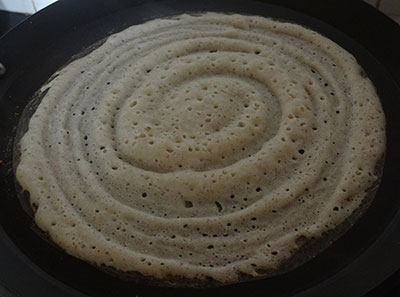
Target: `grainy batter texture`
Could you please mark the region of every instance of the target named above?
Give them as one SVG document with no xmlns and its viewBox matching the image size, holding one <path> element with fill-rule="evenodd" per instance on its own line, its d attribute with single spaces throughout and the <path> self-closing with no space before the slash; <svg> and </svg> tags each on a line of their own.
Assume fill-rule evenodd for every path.
<svg viewBox="0 0 400 297">
<path fill-rule="evenodd" d="M 333 42 L 315 32 L 297 25 L 275 21 L 261 17 L 209 13 L 197 16 L 182 15 L 171 19 L 157 19 L 110 36 L 103 45 L 86 56 L 70 63 L 45 87 L 48 91 L 30 121 L 29 128 L 20 143 L 21 156 L 16 174 L 19 182 L 30 194 L 31 203 L 37 205 L 35 223 L 70 254 L 90 262 L 107 265 L 124 272 L 132 271 L 158 279 L 177 277 L 201 280 L 211 278 L 222 283 L 234 283 L 244 274 L 257 277 L 287 261 L 300 246 L 298 238 L 316 238 L 339 225 L 359 207 L 371 186 L 377 179 L 373 171 L 385 148 L 385 119 L 375 89 L 352 55 Z"/>
</svg>

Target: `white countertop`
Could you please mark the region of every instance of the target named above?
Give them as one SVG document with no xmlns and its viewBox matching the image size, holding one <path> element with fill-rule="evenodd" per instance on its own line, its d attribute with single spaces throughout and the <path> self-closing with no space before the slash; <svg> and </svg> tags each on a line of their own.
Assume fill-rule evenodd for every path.
<svg viewBox="0 0 400 297">
<path fill-rule="evenodd" d="M 0 0 L 0 10 L 4 10 L 13 12 L 17 12 L 27 14 L 33 14 L 38 11 L 53 3 L 57 1 L 58 0 Z"/>
</svg>

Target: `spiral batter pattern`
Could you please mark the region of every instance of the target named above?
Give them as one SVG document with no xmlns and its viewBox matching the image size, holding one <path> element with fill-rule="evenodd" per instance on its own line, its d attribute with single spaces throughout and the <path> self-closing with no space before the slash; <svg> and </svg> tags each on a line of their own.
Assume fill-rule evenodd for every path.
<svg viewBox="0 0 400 297">
<path fill-rule="evenodd" d="M 35 209 L 35 221 L 42 230 L 49 233 L 53 241 L 71 254 L 84 260 L 113 267 L 120 271 L 132 271 L 160 279 L 183 277 L 190 280 L 214 279 L 222 283 L 238 282 L 241 275 L 263 276 L 266 270 L 275 269 L 295 254 L 304 238 L 316 238 L 339 225 L 359 207 L 371 186 L 379 179 L 373 171 L 385 151 L 385 119 L 376 91 L 352 55 L 330 40 L 306 28 L 261 17 L 208 13 L 195 16 L 183 15 L 169 19 L 157 19 L 110 36 L 98 49 L 64 67 L 46 87 L 47 92 L 30 121 L 29 128 L 20 143 L 21 156 L 16 173 L 20 185 L 30 193 L 30 200 Z"/>
</svg>

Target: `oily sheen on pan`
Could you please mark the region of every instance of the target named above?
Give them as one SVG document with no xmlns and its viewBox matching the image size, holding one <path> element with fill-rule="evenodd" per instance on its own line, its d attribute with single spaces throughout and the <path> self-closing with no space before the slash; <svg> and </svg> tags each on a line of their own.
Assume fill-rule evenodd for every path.
<svg viewBox="0 0 400 297">
<path fill-rule="evenodd" d="M 156 19 L 112 35 L 97 50 L 64 66 L 44 88 L 47 92 L 31 119 L 27 131 L 20 141 L 21 156 L 16 172 L 18 182 L 30 195 L 30 203 L 35 206 L 34 219 L 38 227 L 49 234 L 52 240 L 69 254 L 94 264 L 108 266 L 120 272 L 134 272 L 149 278 L 163 280 L 184 279 L 190 284 L 211 279 L 221 284 L 236 283 L 244 276 L 263 277 L 291 259 L 308 239 L 317 238 L 340 225 L 356 211 L 379 179 L 376 168 L 385 151 L 385 118 L 374 87 L 352 55 L 330 40 L 313 31 L 297 25 L 254 16 L 207 13 L 195 16 L 183 15 L 168 19 Z"/>
</svg>

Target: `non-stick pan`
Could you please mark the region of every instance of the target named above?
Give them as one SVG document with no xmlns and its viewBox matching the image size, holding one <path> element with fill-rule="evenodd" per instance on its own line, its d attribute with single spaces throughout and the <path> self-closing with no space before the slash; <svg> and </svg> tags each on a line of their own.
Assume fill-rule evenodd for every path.
<svg viewBox="0 0 400 297">
<path fill-rule="evenodd" d="M 149 1 L 127 0 L 66 0 L 60 1 L 29 18 L 0 39 L 0 62 L 6 67 L 6 72 L 0 79 L 0 176 L 0 296 L 40 297 L 129 296 L 260 296 L 278 297 L 293 296 L 355 297 L 363 295 L 378 285 L 400 268 L 400 199 L 397 188 L 400 184 L 399 152 L 400 148 L 400 26 L 362 1 L 334 0 L 272 0 L 266 1 L 244 0 L 207 0 L 199 1 L 181 0 Z M 122 280 L 112 276 L 68 255 L 42 239 L 34 232 L 32 219 L 23 208 L 17 198 L 12 161 L 13 140 L 20 116 L 29 99 L 54 72 L 78 53 L 110 34 L 152 18 L 199 11 L 234 12 L 267 16 L 299 23 L 315 30 L 332 39 L 353 54 L 374 83 L 381 99 L 387 120 L 387 148 L 381 185 L 371 206 L 353 227 L 321 254 L 292 271 L 265 279 L 212 289 L 164 288 Z"/>
</svg>

